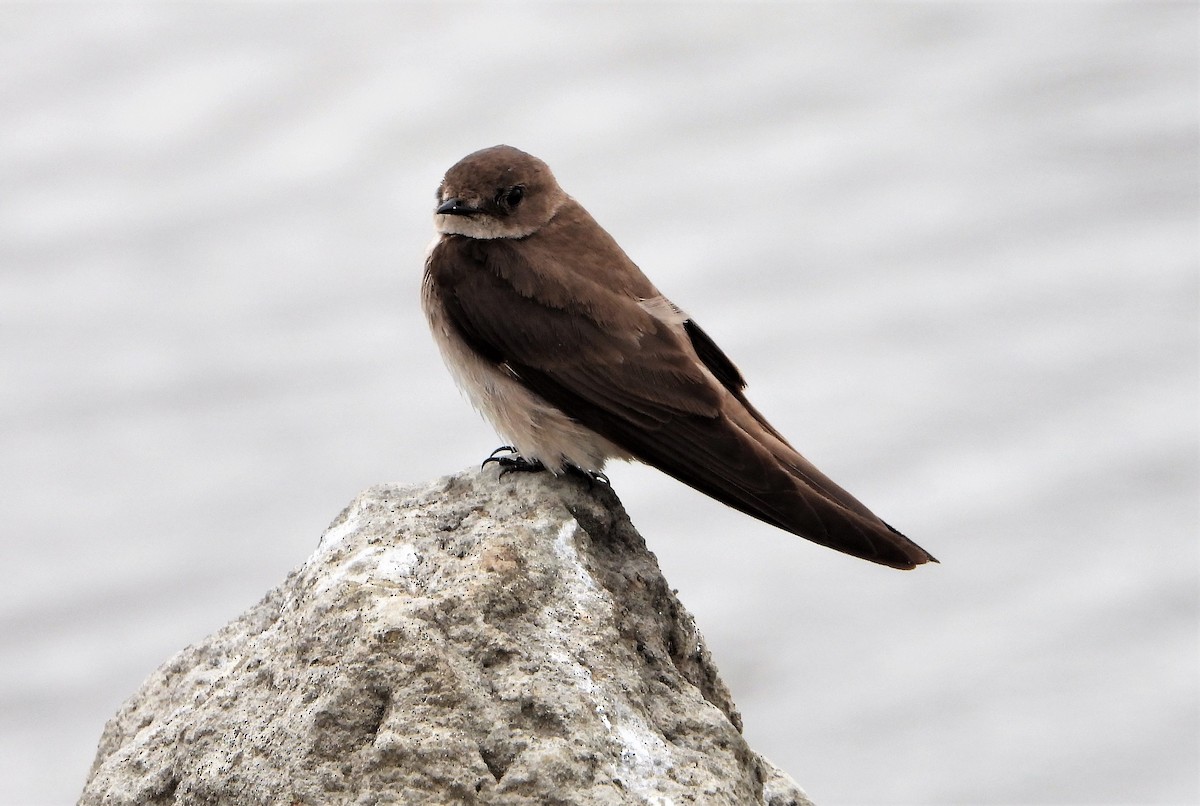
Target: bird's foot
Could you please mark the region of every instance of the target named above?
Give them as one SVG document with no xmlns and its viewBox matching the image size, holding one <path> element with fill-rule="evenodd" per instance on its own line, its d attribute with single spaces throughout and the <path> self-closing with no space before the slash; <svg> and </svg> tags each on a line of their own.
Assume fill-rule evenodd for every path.
<svg viewBox="0 0 1200 806">
<path fill-rule="evenodd" d="M 590 491 L 596 483 L 601 483 L 607 486 L 611 487 L 611 483 L 608 477 L 602 471 L 597 471 L 585 470 L 574 465 L 567 464 L 566 471 L 571 474 L 579 477 L 586 481 Z"/>
<path fill-rule="evenodd" d="M 490 463 L 496 463 L 500 468 L 499 479 L 511 472 L 539 472 L 547 469 L 543 462 L 539 460 L 530 460 L 520 455 L 515 447 L 506 445 L 496 449 L 481 463 L 481 469 L 485 467 Z M 607 475 L 600 471 L 586 470 L 571 464 L 566 464 L 564 469 L 568 473 L 582 479 L 587 483 L 589 490 L 598 482 L 611 487 L 611 483 Z"/>
<path fill-rule="evenodd" d="M 481 468 L 490 463 L 495 463 L 501 468 L 498 478 L 503 478 L 508 472 L 539 472 L 546 469 L 545 465 L 539 460 L 530 460 L 516 453 L 516 449 L 511 446 L 503 446 L 495 451 L 482 463 Z M 497 455 L 508 451 L 509 455 Z"/>
<path fill-rule="evenodd" d="M 498 454 L 505 453 L 516 454 L 517 450 L 514 446 L 508 445 L 504 445 L 494 450 L 481 464 L 481 469 L 491 462 L 499 462 L 503 457 L 498 456 Z"/>
</svg>

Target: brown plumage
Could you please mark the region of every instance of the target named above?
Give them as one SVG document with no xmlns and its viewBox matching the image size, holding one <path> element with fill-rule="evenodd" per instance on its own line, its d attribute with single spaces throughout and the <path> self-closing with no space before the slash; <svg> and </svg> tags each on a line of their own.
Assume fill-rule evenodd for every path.
<svg viewBox="0 0 1200 806">
<path fill-rule="evenodd" d="M 907 569 L 936 559 L 881 520 L 797 453 L 746 399 L 742 374 L 700 327 L 665 298 L 584 208 L 564 193 L 543 161 L 509 146 L 496 146 L 467 156 L 447 172 L 438 193 L 435 220 L 440 235 L 427 256 L 423 286 L 423 306 L 446 363 L 474 403 L 524 458 L 558 472 L 568 467 L 599 472 L 609 458 L 640 460 L 736 509 L 825 546 L 884 565 Z"/>
</svg>

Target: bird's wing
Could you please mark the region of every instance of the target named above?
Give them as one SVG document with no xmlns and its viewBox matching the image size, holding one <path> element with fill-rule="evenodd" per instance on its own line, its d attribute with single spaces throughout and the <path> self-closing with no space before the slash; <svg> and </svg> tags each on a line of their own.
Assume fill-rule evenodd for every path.
<svg viewBox="0 0 1200 806">
<path fill-rule="evenodd" d="M 696 322 L 689 318 L 683 324 L 685 331 L 696 354 L 713 375 L 761 426 L 776 438 L 790 448 L 790 444 L 747 399 L 744 393 L 746 382 L 738 369 L 728 357 Z"/>
<path fill-rule="evenodd" d="M 506 370 L 543 399 L 644 462 L 730 506 L 786 530 L 843 552 L 895 567 L 908 568 L 932 558 L 881 521 L 794 452 L 795 461 L 785 463 L 751 432 L 762 417 L 750 409 L 752 419 L 727 417 L 729 407 L 741 398 L 741 377 L 726 356 L 694 325 L 684 333 L 653 317 L 632 298 L 594 285 L 587 300 L 572 301 L 549 292 L 553 305 L 539 297 L 518 249 L 504 241 L 444 240 L 430 256 L 430 277 L 450 323 L 476 353 Z"/>
</svg>

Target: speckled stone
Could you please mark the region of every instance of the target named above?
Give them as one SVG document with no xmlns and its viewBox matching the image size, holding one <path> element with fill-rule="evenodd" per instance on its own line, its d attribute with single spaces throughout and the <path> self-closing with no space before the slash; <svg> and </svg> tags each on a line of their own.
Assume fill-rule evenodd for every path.
<svg viewBox="0 0 1200 806">
<path fill-rule="evenodd" d="M 511 474 L 500 480 L 494 467 L 412 487 L 376 486 L 362 493 L 329 527 L 314 554 L 256 606 L 217 633 L 178 654 L 153 674 L 107 724 L 80 804 L 373 804 L 396 803 L 537 804 L 810 804 L 796 783 L 752 751 L 741 734 L 741 719 L 690 616 L 678 601 L 610 488 L 544 474 Z"/>
</svg>

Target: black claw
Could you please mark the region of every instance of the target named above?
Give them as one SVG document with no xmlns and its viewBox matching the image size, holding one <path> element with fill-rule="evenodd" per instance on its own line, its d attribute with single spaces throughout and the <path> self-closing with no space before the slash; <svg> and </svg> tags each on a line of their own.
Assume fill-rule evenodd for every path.
<svg viewBox="0 0 1200 806">
<path fill-rule="evenodd" d="M 546 470 L 545 465 L 539 460 L 530 460 L 520 455 L 515 447 L 507 445 L 496 448 L 481 464 L 481 469 L 486 467 L 490 463 L 495 463 L 501 468 L 498 478 L 502 478 L 509 472 L 540 472 Z M 565 468 L 566 472 L 581 478 L 587 483 L 590 490 L 596 482 L 611 487 L 611 483 L 607 475 L 600 471 L 585 470 L 575 465 L 567 464 Z M 506 452 L 511 455 L 498 455 Z"/>
<path fill-rule="evenodd" d="M 574 465 L 566 465 L 567 472 L 582 478 L 587 482 L 588 488 L 590 491 L 595 483 L 601 483 L 611 487 L 611 483 L 608 477 L 602 471 L 595 471 L 585 470 Z"/>
<path fill-rule="evenodd" d="M 501 462 L 504 457 L 499 457 L 498 454 L 505 452 L 516 454 L 517 452 L 516 448 L 510 445 L 505 445 L 494 450 L 481 464 L 481 469 L 491 462 Z"/>
<path fill-rule="evenodd" d="M 519 455 L 511 456 L 493 456 L 484 461 L 484 465 L 490 462 L 496 462 L 501 468 L 498 478 L 502 478 L 509 472 L 540 472 L 546 469 L 542 462 L 535 460 L 529 460 Z"/>
</svg>

